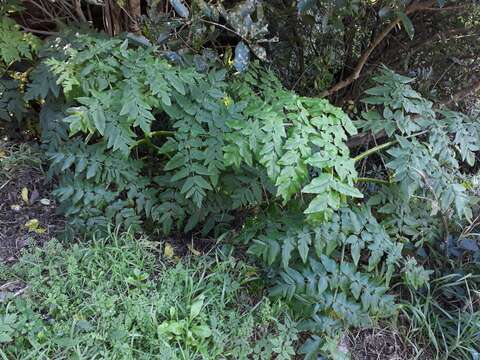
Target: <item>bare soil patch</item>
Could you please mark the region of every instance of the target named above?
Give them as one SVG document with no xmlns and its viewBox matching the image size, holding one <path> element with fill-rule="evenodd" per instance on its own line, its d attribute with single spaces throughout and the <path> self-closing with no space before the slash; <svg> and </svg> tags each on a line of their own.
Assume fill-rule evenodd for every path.
<svg viewBox="0 0 480 360">
<path fill-rule="evenodd" d="M 51 194 L 52 187 L 47 181 L 40 162 L 33 151 L 25 146 L 0 141 L 0 262 L 8 264 L 17 260 L 21 249 L 29 245 L 41 245 L 63 228 L 64 223 L 61 217 L 56 214 L 56 205 Z"/>
<path fill-rule="evenodd" d="M 347 346 L 351 354 L 352 360 L 409 360 L 414 359 L 413 352 L 398 332 L 392 329 L 381 328 L 375 328 L 371 329 L 360 329 L 351 333 L 348 337 L 348 344 Z"/>
</svg>

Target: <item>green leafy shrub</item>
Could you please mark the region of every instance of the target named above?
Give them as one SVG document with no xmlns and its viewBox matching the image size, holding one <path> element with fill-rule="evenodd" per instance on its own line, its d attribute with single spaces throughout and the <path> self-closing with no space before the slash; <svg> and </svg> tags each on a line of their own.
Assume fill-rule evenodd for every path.
<svg viewBox="0 0 480 360">
<path fill-rule="evenodd" d="M 250 253 L 263 261 L 271 286 L 271 295 L 285 300 L 300 320 L 300 328 L 329 338 L 311 337 L 303 351 L 311 358 L 330 349 L 332 341 L 345 327 L 370 325 L 380 318 L 397 314 L 400 292 L 389 291 L 393 283 L 398 288 L 422 291 L 430 276 L 428 254 L 450 253 L 449 239 L 461 230 L 462 223 L 472 221 L 475 205 L 467 169 L 475 164 L 479 131 L 477 122 L 460 113 L 437 109 L 411 86 L 412 80 L 385 69 L 374 79 L 376 86 L 368 90 L 362 117 L 354 123 L 339 109 L 322 99 L 304 98 L 284 89 L 273 74 L 252 63 L 244 74 L 231 74 L 209 66 L 201 72 L 192 65 L 173 65 L 163 58 L 155 47 L 135 47 L 126 40 L 89 35 L 73 35 L 54 41 L 55 54 L 47 53 L 41 66 L 33 73 L 26 97 L 45 101 L 40 116 L 43 137 L 51 163 L 51 173 L 59 178 L 59 185 L 55 192 L 70 223 L 78 229 L 93 229 L 111 222 L 137 230 L 150 227 L 162 229 L 163 233 L 201 231 L 203 235 L 217 234 L 230 229 L 240 214 L 248 219 L 238 237 L 248 244 Z M 346 142 L 348 137 L 356 134 L 356 126 L 387 141 L 351 158 Z M 190 331 L 187 319 L 174 312 L 161 329 L 171 340 L 182 338 Z M 379 160 L 373 172 L 360 166 L 366 158 Z M 200 323 L 200 333 L 209 333 Z M 358 177 L 357 168 L 362 170 L 364 176 Z"/>
<path fill-rule="evenodd" d="M 366 199 L 364 204 L 350 204 L 335 211 L 332 216 L 319 224 L 307 223 L 297 209 L 271 209 L 264 214 L 251 218 L 240 239 L 249 244 L 249 252 L 261 259 L 268 269 L 271 285 L 271 295 L 285 299 L 301 319 L 300 328 L 319 334 L 327 334 L 335 338 L 347 327 L 372 326 L 376 320 L 397 315 L 404 290 L 423 292 L 433 273 L 430 269 L 454 254 L 454 250 L 463 240 L 454 240 L 462 230 L 459 224 L 470 223 L 476 204 L 468 168 L 474 165 L 480 132 L 478 122 L 459 113 L 433 109 L 432 104 L 409 86 L 412 80 L 385 69 L 375 78 L 376 86 L 366 92 L 367 109 L 356 124 L 380 137 L 392 138 L 355 156 L 352 161 L 357 165 L 366 159 L 372 160 L 376 157 L 382 165 L 375 170 L 375 177 L 355 177 L 356 182 L 367 183 L 362 189 Z M 313 337 L 307 342 L 302 352 L 313 359 L 318 353 L 329 353 L 329 339 Z M 321 174 L 311 182 L 324 189 L 332 180 L 328 174 Z M 476 241 L 466 244 L 472 249 Z M 391 292 L 392 287 L 396 287 L 399 291 Z"/>
<path fill-rule="evenodd" d="M 386 69 L 376 78 L 377 86 L 367 91 L 368 97 L 364 98 L 365 103 L 375 105 L 363 114 L 363 121 L 358 122 L 362 127 L 378 133 L 383 131 L 395 139 L 373 149 L 373 153 L 379 154 L 385 163 L 383 174 L 388 180 L 376 182 L 375 193 L 369 196 L 368 205 L 376 207 L 381 216 L 383 225 L 398 238 L 405 238 L 419 246 L 426 242 L 445 252 L 448 244 L 446 240 L 451 232 L 459 232 L 458 224 L 472 221 L 474 207 L 476 202 L 469 173 L 471 167 L 475 164 L 480 136 L 480 126 L 477 121 L 457 112 L 434 109 L 431 103 L 410 87 L 411 79 L 400 76 Z M 365 153 L 372 154 L 372 148 Z M 364 159 L 361 154 L 357 159 Z"/>
<path fill-rule="evenodd" d="M 50 69 L 62 89 L 66 116 L 55 115 L 59 120 L 44 126 L 43 137 L 49 146 L 53 173 L 60 176 L 60 185 L 56 192 L 73 224 L 90 226 L 114 221 L 125 226 L 135 226 L 145 219 L 161 226 L 165 234 L 178 229 L 190 231 L 200 226 L 205 235 L 215 228 L 217 232 L 233 220 L 236 211 L 259 205 L 275 195 L 284 203 L 299 203 L 312 220 L 328 219 L 349 197 L 362 197 L 361 193 L 353 186 L 356 173 L 345 142 L 348 135 L 357 132 L 347 115 L 324 100 L 303 98 L 285 90 L 273 75 L 253 65 L 248 73 L 225 80 L 226 71 L 213 69 L 201 74 L 192 67 L 173 66 L 160 58 L 155 48 L 129 47 L 128 41 L 80 35 L 54 45 L 64 53 L 43 62 L 49 67 L 37 70 L 27 93 L 32 97 L 46 97 L 45 112 L 54 112 L 49 105 L 58 101 L 49 101 L 55 94 L 55 87 L 41 80 L 52 76 L 43 72 Z M 69 137 L 63 132 L 67 124 Z M 246 185 L 239 188 L 238 181 Z"/>
<path fill-rule="evenodd" d="M 216 359 L 220 358 L 241 359 L 271 359 L 274 355 L 281 359 L 289 359 L 293 353 L 297 335 L 296 326 L 277 305 L 272 305 L 258 294 L 253 298 L 249 292 L 249 285 L 255 278 L 255 271 L 244 263 L 227 258 L 223 260 L 205 257 L 183 261 L 169 266 L 158 261 L 152 249 L 158 249 L 158 244 L 126 234 L 112 233 L 106 238 L 92 240 L 81 245 L 64 246 L 54 239 L 43 249 L 35 249 L 23 256 L 18 264 L 0 275 L 1 280 L 17 279 L 27 287 L 21 297 L 4 299 L 0 304 L 0 355 L 6 358 L 69 359 L 73 357 L 102 358 L 175 359 Z"/>
<path fill-rule="evenodd" d="M 4 13 L 5 9 L 0 7 L 0 126 L 5 127 L 10 127 L 23 119 L 26 108 L 21 89 L 25 77 L 15 70 L 15 63 L 24 60 L 31 61 L 36 53 L 40 45 L 39 39 L 29 33 L 21 32 L 19 27 L 14 20 L 8 17 Z"/>
<path fill-rule="evenodd" d="M 369 207 L 353 208 L 343 208 L 328 221 L 316 226 L 307 225 L 300 216 L 282 212 L 268 220 L 261 218 L 250 222 L 243 239 L 251 243 L 249 252 L 262 259 L 268 268 L 272 286 L 270 292 L 271 297 L 284 299 L 291 307 L 294 313 L 302 319 L 299 325 L 300 329 L 316 334 L 327 335 L 335 339 L 345 328 L 372 326 L 376 320 L 393 316 L 397 311 L 396 299 L 388 292 L 392 275 L 402 267 L 405 260 L 402 256 L 403 244 L 394 241 L 372 215 Z M 323 338 L 314 348 L 311 341 L 306 345 L 309 350 L 307 356 L 313 358 L 330 340 Z"/>
</svg>

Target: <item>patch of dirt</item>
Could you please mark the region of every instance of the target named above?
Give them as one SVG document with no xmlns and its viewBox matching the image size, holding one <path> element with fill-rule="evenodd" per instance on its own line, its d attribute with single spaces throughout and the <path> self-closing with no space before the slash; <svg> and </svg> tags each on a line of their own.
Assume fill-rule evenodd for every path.
<svg viewBox="0 0 480 360">
<path fill-rule="evenodd" d="M 10 281 L 0 285 L 0 303 L 4 302 L 4 301 L 10 297 L 15 297 L 20 295 L 25 292 L 28 288 L 28 286 L 24 283 L 20 281 Z"/>
<path fill-rule="evenodd" d="M 409 360 L 413 359 L 413 352 L 405 342 L 400 334 L 394 330 L 390 329 L 360 329 L 348 335 L 347 346 L 351 354 L 352 360 Z"/>
<path fill-rule="evenodd" d="M 20 253 L 20 250 L 28 245 L 41 245 L 52 237 L 64 226 L 64 222 L 60 216 L 56 215 L 56 205 L 51 195 L 51 186 L 47 184 L 46 178 L 40 166 L 22 164 L 17 167 L 14 160 L 10 166 L 2 166 L 0 162 L 0 262 L 9 264 L 16 261 Z M 5 160 L 7 156 L 15 157 L 13 144 L 0 144 L 0 149 Z M 22 197 L 22 191 L 25 187 L 28 191 L 28 195 L 24 190 L 24 198 L 27 198 L 27 203 Z"/>
</svg>

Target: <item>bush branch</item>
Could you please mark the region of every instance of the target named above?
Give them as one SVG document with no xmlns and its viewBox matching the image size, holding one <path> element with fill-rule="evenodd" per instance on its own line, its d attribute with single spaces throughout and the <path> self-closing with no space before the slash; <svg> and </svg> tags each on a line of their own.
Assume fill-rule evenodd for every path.
<svg viewBox="0 0 480 360">
<path fill-rule="evenodd" d="M 380 32 L 360 58 L 357 63 L 353 71 L 346 79 L 342 80 L 331 87 L 331 88 L 320 93 L 319 97 L 326 97 L 346 87 L 358 79 L 362 70 L 372 53 L 391 31 L 401 22 L 401 18 L 397 17 Z M 436 2 L 434 1 L 415 2 L 408 6 L 405 11 L 405 14 L 409 15 L 415 12 L 430 9 Z"/>
</svg>

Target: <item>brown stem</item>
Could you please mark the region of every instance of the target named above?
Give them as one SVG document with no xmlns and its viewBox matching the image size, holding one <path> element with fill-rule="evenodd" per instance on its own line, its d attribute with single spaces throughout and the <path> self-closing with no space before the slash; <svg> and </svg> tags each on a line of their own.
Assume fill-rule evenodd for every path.
<svg viewBox="0 0 480 360">
<path fill-rule="evenodd" d="M 474 76 L 475 80 L 470 84 L 453 95 L 449 98 L 442 101 L 441 100 L 441 104 L 448 107 L 459 102 L 469 95 L 476 92 L 480 91 L 480 74 L 476 74 L 478 75 Z"/>
<path fill-rule="evenodd" d="M 361 72 L 372 53 L 391 31 L 401 22 L 401 18 L 398 17 L 385 27 L 385 29 L 378 34 L 367 49 L 362 55 L 358 61 L 351 75 L 332 86 L 331 88 L 320 93 L 319 97 L 326 97 L 346 87 L 359 78 Z M 428 0 L 430 1 L 419 2 L 415 2 L 406 8 L 405 13 L 408 15 L 418 11 L 428 9 L 435 4 L 435 0 Z"/>
<path fill-rule="evenodd" d="M 120 20 L 121 16 L 121 9 L 114 0 L 105 0 L 105 4 L 102 10 L 103 12 L 104 26 L 107 32 L 110 36 L 114 36 L 120 33 L 122 29 L 121 28 Z"/>
<path fill-rule="evenodd" d="M 42 35 L 45 35 L 49 36 L 59 34 L 56 32 L 46 31 L 42 30 L 38 30 L 30 28 L 20 25 L 21 29 L 27 32 L 34 33 Z"/>
<path fill-rule="evenodd" d="M 137 34 L 141 33 L 140 27 L 138 22 L 141 16 L 141 0 L 129 0 L 128 4 L 129 6 L 129 16 L 130 20 L 129 27 L 130 32 Z"/>
<path fill-rule="evenodd" d="M 469 6 L 468 4 L 463 4 L 465 5 L 456 5 L 440 7 L 435 8 L 435 7 L 426 8 L 425 10 L 432 11 L 450 11 L 463 10 Z"/>
<path fill-rule="evenodd" d="M 87 22 L 87 20 L 85 16 L 81 7 L 81 1 L 79 0 L 75 0 L 74 4 L 75 6 L 75 11 L 81 22 Z"/>
</svg>

